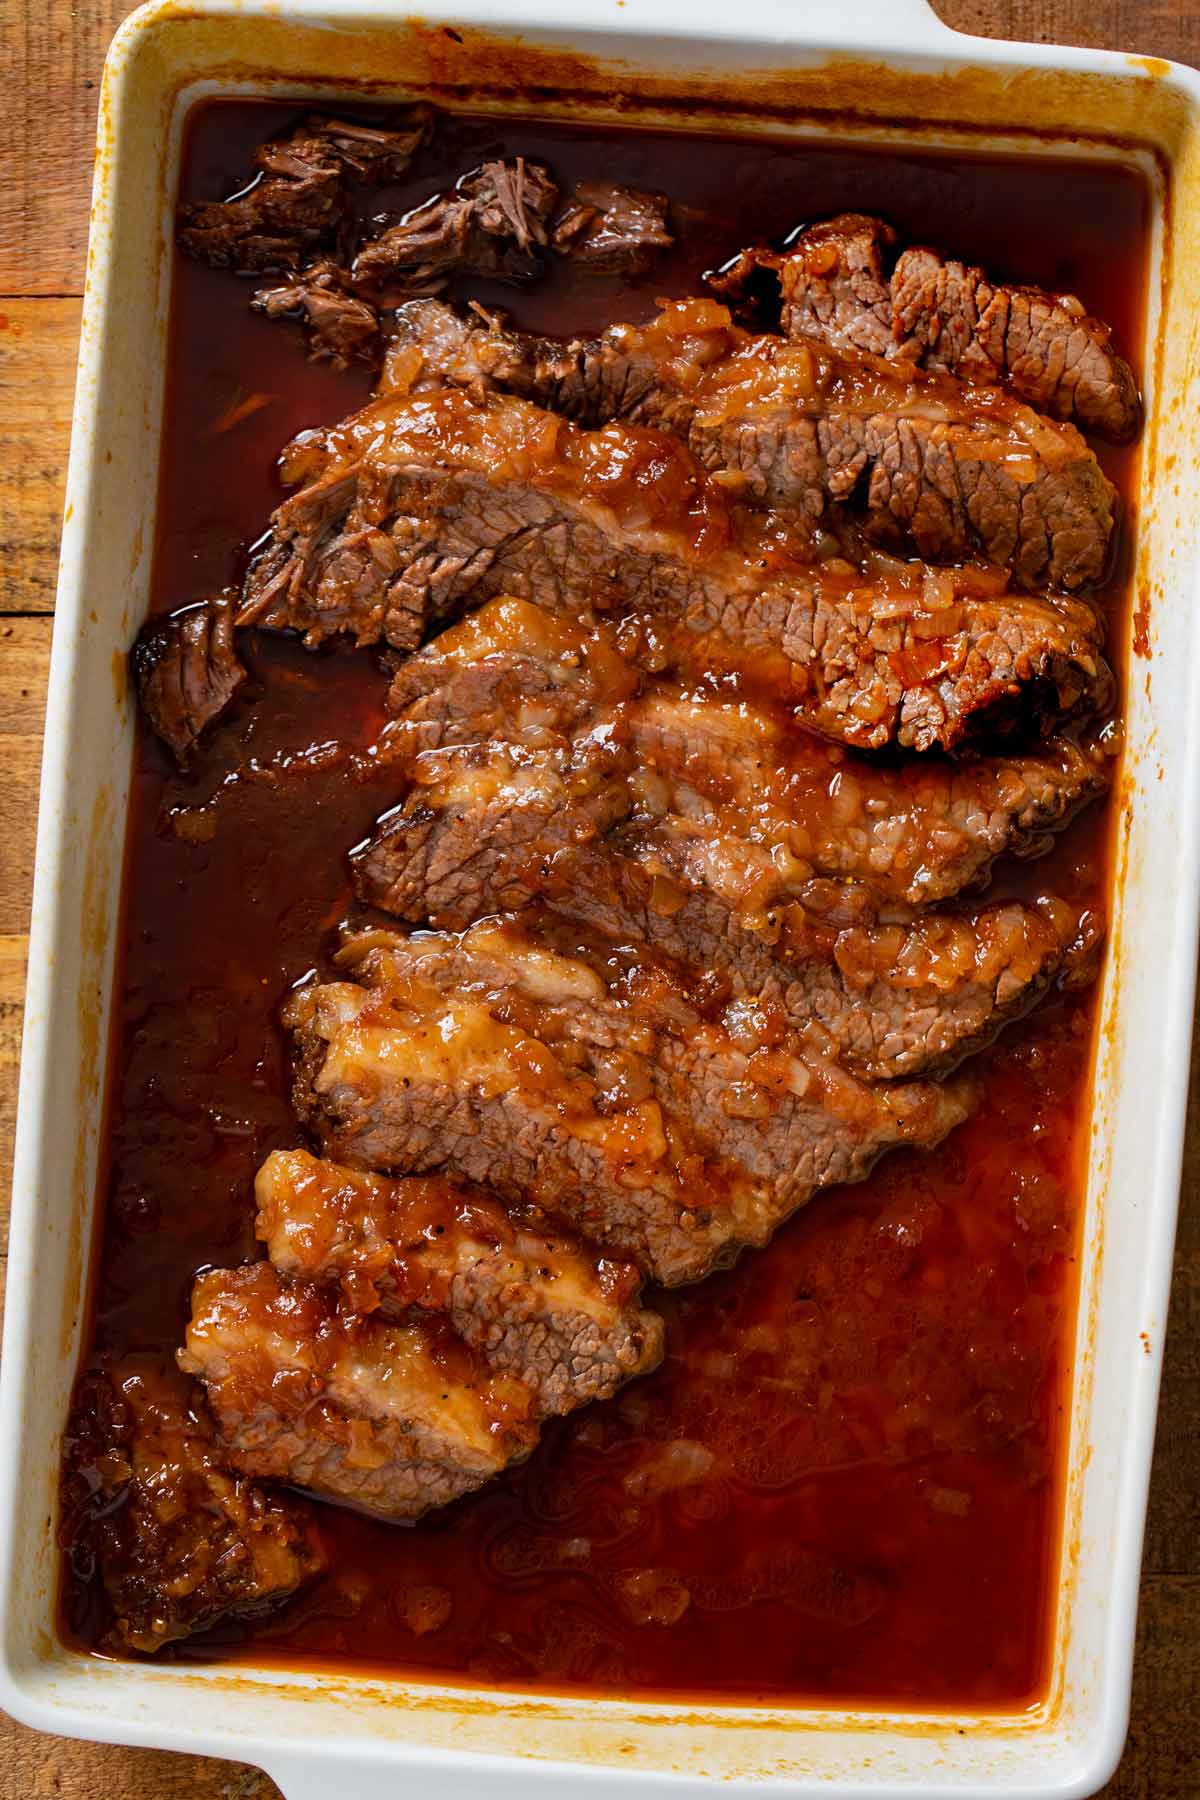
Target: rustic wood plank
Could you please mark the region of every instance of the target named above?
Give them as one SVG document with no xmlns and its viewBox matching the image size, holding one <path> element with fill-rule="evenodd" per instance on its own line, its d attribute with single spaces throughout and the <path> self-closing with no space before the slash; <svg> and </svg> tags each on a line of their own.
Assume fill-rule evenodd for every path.
<svg viewBox="0 0 1200 1800">
<path fill-rule="evenodd" d="M 1192 0 L 931 0 L 934 10 L 952 27 L 974 35 L 1019 41 L 1066 44 L 1098 48 L 1116 48 L 1184 62 L 1200 62 L 1200 7 Z"/>
<path fill-rule="evenodd" d="M 8 1800 L 278 1800 L 278 1789 L 263 1773 L 243 1765 L 211 1759 L 101 1745 L 87 1745 L 31 1732 L 0 1714 L 0 1793 Z"/>
<path fill-rule="evenodd" d="M 79 294 L 82 290 L 99 80 L 104 57 L 115 28 L 134 7 L 134 0 L 11 0 L 3 9 L 6 31 L 0 35 L 0 81 L 6 97 L 0 112 L 0 167 L 7 171 L 0 185 L 0 295 Z"/>
<path fill-rule="evenodd" d="M 49 662 L 51 619 L 45 616 L 0 617 L 0 755 L 5 778 L 0 783 L 0 935 L 24 932 L 27 927 L 35 828 L 36 800 L 39 775 L 45 687 Z"/>
<path fill-rule="evenodd" d="M 13 300 L 0 300 L 0 613 L 47 613 L 53 608 L 81 306 L 77 299 Z"/>
<path fill-rule="evenodd" d="M 1126 1750 L 1117 1773 L 1096 1800 L 1193 1800 L 1200 1791 L 1200 1766 L 1196 1745 L 1196 1647 L 1200 1637 L 1200 1580 L 1194 1577 L 1155 1576 L 1143 1579 L 1136 1651 L 1132 1716 Z"/>
</svg>

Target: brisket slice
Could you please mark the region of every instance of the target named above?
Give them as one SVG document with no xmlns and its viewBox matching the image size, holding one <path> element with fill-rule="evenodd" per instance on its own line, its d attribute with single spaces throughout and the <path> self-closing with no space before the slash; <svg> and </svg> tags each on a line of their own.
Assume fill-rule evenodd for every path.
<svg viewBox="0 0 1200 1800">
<path fill-rule="evenodd" d="M 222 715 L 248 678 L 234 646 L 234 605 L 227 597 L 218 597 L 145 621 L 130 652 L 130 663 L 142 710 L 151 726 L 183 768 L 188 765 L 193 748 L 205 729 Z"/>
<path fill-rule="evenodd" d="M 859 517 L 874 540 L 938 561 L 956 562 L 979 555 L 1011 570 L 1021 586 L 1078 588 L 1104 577 L 1115 518 L 1115 492 L 1074 426 L 1054 424 L 1006 396 L 874 358 L 840 355 L 809 343 L 789 345 L 773 335 L 751 336 L 732 325 L 726 309 L 696 300 L 674 303 L 647 327 L 611 326 L 598 338 L 563 342 L 460 319 L 439 302 L 400 308 L 384 384 L 416 380 L 413 355 L 420 355 L 421 379 L 445 379 L 480 395 L 492 389 L 515 394 L 590 427 L 621 419 L 679 435 L 705 469 L 734 473 L 749 499 L 809 519 Z"/>
<path fill-rule="evenodd" d="M 624 828 L 601 842 L 556 857 L 544 890 L 548 903 L 565 916 L 623 942 L 631 938 L 701 974 L 717 974 L 746 1009 L 738 1014 L 753 1032 L 782 1022 L 816 1049 L 866 1078 L 942 1075 L 993 1040 L 1005 1025 L 1027 1014 L 1054 984 L 1080 984 L 1094 973 L 1101 934 L 1100 921 L 1057 899 L 993 904 L 970 914 L 924 914 L 905 922 L 844 927 L 823 924 L 794 902 L 749 917 L 734 901 L 699 885 L 670 830 Z"/>
<path fill-rule="evenodd" d="M 413 785 L 406 800 L 381 818 L 371 836 L 350 853 L 361 898 L 409 921 L 452 927 L 465 924 L 487 912 L 520 908 L 539 890 L 544 860 L 557 851 L 593 839 L 629 812 L 632 798 L 611 744 L 584 740 L 577 745 L 528 752 L 507 744 L 473 744 L 419 754 L 412 767 Z"/>
<path fill-rule="evenodd" d="M 325 1560 L 310 1509 L 294 1498 L 275 1494 L 232 1469 L 217 1440 L 200 1390 L 173 1369 L 163 1369 L 153 1355 L 131 1355 L 86 1373 L 76 1392 L 65 1445 L 64 1536 L 76 1557 L 95 1558 L 113 1616 L 102 1646 L 118 1654 L 147 1654 L 232 1618 L 255 1615 L 281 1603 L 324 1570 Z"/>
<path fill-rule="evenodd" d="M 1107 782 L 1103 756 L 1063 738 L 1032 754 L 963 763 L 932 759 L 890 767 L 855 758 L 794 728 L 780 709 L 680 692 L 653 676 L 638 695 L 636 674 L 606 629 L 554 617 L 529 602 L 506 597 L 487 603 L 400 665 L 388 701 L 397 714 L 379 746 L 408 774 L 409 793 L 352 854 L 360 897 L 412 922 L 459 928 L 492 911 L 517 908 L 541 890 L 559 852 L 594 840 L 626 815 L 672 824 L 682 879 L 761 913 L 789 899 L 819 912 L 845 907 L 844 883 L 855 884 L 856 912 L 925 904 L 981 883 L 997 855 L 1035 856 Z"/>
<path fill-rule="evenodd" d="M 429 880 L 423 848 L 389 816 L 356 857 L 355 880 L 360 898 L 411 923 L 461 927 L 499 910 L 524 906 L 541 894 L 558 913 L 622 941 L 631 938 L 694 969 L 719 972 L 733 994 L 766 1001 L 823 1053 L 873 1078 L 942 1072 L 987 1042 L 1009 1021 L 1029 1011 L 1056 979 L 1094 964 L 1097 923 L 1057 901 L 989 907 L 971 917 L 922 916 L 903 923 L 877 924 L 857 891 L 791 879 L 792 900 L 777 897 L 784 884 L 772 848 L 678 816 L 609 833 L 581 828 L 554 783 L 527 813 L 533 831 L 498 830 L 504 848 L 472 849 L 498 822 L 484 809 L 456 818 L 453 836 L 462 847 L 451 884 L 438 869 Z M 866 913 L 849 928 L 836 915 Z"/>
<path fill-rule="evenodd" d="M 959 1081 L 870 1086 L 798 1046 L 738 1043 L 720 1026 L 705 1020 L 669 973 L 639 960 L 615 974 L 612 945 L 589 960 L 551 950 L 508 928 L 492 927 L 453 938 L 366 933 L 345 943 L 341 961 L 357 979 L 299 991 L 284 1012 L 299 1052 L 295 1102 L 332 1157 L 355 1166 L 402 1174 L 441 1169 L 564 1215 L 579 1233 L 634 1261 L 651 1277 L 671 1285 L 699 1278 L 746 1244 L 763 1244 L 781 1221 L 821 1186 L 860 1178 L 887 1147 L 933 1145 L 969 1112 L 973 1091 Z"/>
<path fill-rule="evenodd" d="M 601 834 L 631 810 L 633 763 L 621 704 L 637 687 L 637 676 L 604 631 L 554 616 L 524 601 L 501 597 L 459 623 L 401 665 L 391 687 L 388 706 L 400 716 L 385 731 L 379 749 L 405 766 L 409 793 L 351 854 L 360 897 L 405 920 L 451 928 L 466 925 L 489 911 L 520 909 L 539 889 L 546 857 Z"/>
<path fill-rule="evenodd" d="M 342 1316 L 329 1289 L 304 1281 L 288 1282 L 264 1261 L 235 1269 L 211 1269 L 196 1281 L 181 1367 L 203 1380 L 225 1453 L 244 1474 L 273 1477 L 388 1519 L 413 1519 L 483 1484 L 509 1463 L 526 1457 L 536 1441 L 532 1392 L 520 1382 L 494 1374 L 447 1329 Z"/>
<path fill-rule="evenodd" d="M 189 204 L 180 209 L 179 246 L 189 254 L 214 265 L 244 270 L 293 269 L 320 248 L 333 248 L 346 238 L 351 221 L 346 181 L 393 182 L 400 179 L 432 129 L 432 113 L 423 105 L 407 109 L 396 129 L 384 130 L 313 114 L 284 136 L 264 143 L 254 152 L 255 176 L 241 192 L 222 202 Z"/>
<path fill-rule="evenodd" d="M 538 277 L 544 266 L 539 252 L 548 242 L 547 222 L 558 201 L 559 191 L 546 166 L 519 156 L 510 160 L 488 162 L 458 179 L 453 189 L 436 195 L 360 246 L 350 271 L 355 285 L 379 285 L 401 295 L 436 294 L 453 278 L 476 277 L 522 284 Z"/>
<path fill-rule="evenodd" d="M 1005 383 L 1040 411 L 1122 442 L 1135 434 L 1141 416 L 1136 382 L 1128 365 L 1112 348 L 1110 327 L 1088 314 L 1075 295 L 1054 295 L 1036 287 L 992 283 L 983 271 L 926 248 L 908 248 L 894 260 L 895 234 L 879 219 L 847 213 L 807 228 L 790 239 L 785 252 L 749 251 L 710 281 L 715 291 L 735 304 L 747 298 L 753 309 L 765 288 L 772 291 L 787 336 L 814 339 L 836 351 L 856 351 L 906 361 L 980 383 Z"/>
<path fill-rule="evenodd" d="M 534 1393 L 540 1414 L 562 1414 L 590 1400 L 609 1397 L 623 1382 L 655 1366 L 662 1356 L 662 1319 L 637 1307 L 640 1279 L 633 1266 L 597 1256 L 535 1209 L 507 1211 L 485 1190 L 457 1186 L 440 1177 L 397 1179 L 351 1170 L 297 1150 L 270 1155 L 256 1176 L 257 1228 L 273 1265 L 285 1276 L 336 1284 L 351 1308 L 399 1318 L 444 1313 L 460 1337 L 497 1372 L 522 1380 Z"/>
<path fill-rule="evenodd" d="M 797 731 L 775 713 L 746 701 L 724 702 L 702 694 L 682 694 L 660 679 L 625 708 L 625 727 L 639 773 L 638 804 L 643 817 L 677 815 L 693 832 L 695 868 L 704 868 L 703 881 L 743 904 L 764 908 L 784 899 L 804 899 L 814 882 L 833 880 L 860 884 L 877 908 L 925 905 L 982 884 L 999 854 L 1034 857 L 1108 784 L 1104 759 L 1098 748 L 1062 738 L 1048 742 L 1036 753 L 955 761 L 935 757 L 890 765 L 859 757 Z"/>
<path fill-rule="evenodd" d="M 763 919 L 780 906 L 801 905 L 812 917 L 843 925 L 907 915 L 909 910 L 983 885 L 997 855 L 1040 855 L 1079 808 L 1103 789 L 1104 775 L 1074 745 L 1064 742 L 1047 756 L 931 767 L 924 793 L 899 779 L 889 800 L 889 777 L 903 773 L 864 765 L 829 773 L 825 804 L 809 804 L 802 813 L 739 819 L 712 805 L 708 797 L 647 770 L 602 772 L 581 790 L 544 752 L 528 756 L 519 764 L 520 786 L 509 773 L 516 758 L 509 746 L 472 747 L 483 789 L 473 801 L 470 776 L 454 765 L 437 781 L 434 756 L 416 759 L 425 781 L 351 853 L 359 898 L 409 922 L 456 929 L 498 910 L 517 910 L 538 895 L 554 891 L 569 853 L 597 843 L 624 818 L 653 830 L 663 856 L 670 855 L 670 881 L 714 897 L 747 919 Z"/>
<path fill-rule="evenodd" d="M 602 746 L 610 753 L 611 821 L 630 809 L 644 821 L 676 816 L 677 826 L 692 833 L 697 879 L 740 903 L 764 909 L 785 899 L 819 899 L 822 882 L 855 882 L 874 908 L 926 904 L 981 884 L 998 855 L 1035 856 L 1107 785 L 1107 763 L 1098 746 L 1053 739 L 1035 753 L 957 762 L 934 756 L 887 767 L 797 730 L 778 701 L 721 700 L 698 688 L 683 696 L 659 675 L 640 679 L 609 630 L 558 617 L 529 602 L 505 596 L 485 604 L 402 663 L 388 697 L 395 719 L 385 733 L 390 754 L 412 758 L 414 793 L 397 816 L 453 801 L 459 821 L 466 789 L 453 762 L 442 766 L 423 752 L 453 745 L 489 745 L 500 764 L 524 751 L 522 800 L 526 818 L 535 805 L 536 757 L 552 747 L 558 760 L 546 766 L 544 817 L 599 791 L 593 782 L 571 797 L 563 794 L 558 773 L 569 754 L 603 776 Z M 375 834 L 359 855 L 359 879 L 389 889 L 412 839 L 401 829 L 385 851 Z M 455 922 L 462 925 L 490 909 L 485 886 Z M 653 665 L 653 649 L 637 635 L 629 646 L 634 662 Z M 378 875 L 366 875 L 373 853 L 378 851 Z M 550 855 L 568 834 L 558 826 Z"/>
<path fill-rule="evenodd" d="M 1098 614 L 1081 601 L 1000 593 L 995 577 L 976 571 L 900 570 L 886 577 L 787 566 L 768 537 L 749 532 L 736 548 L 712 547 L 723 518 L 706 485 L 654 434 L 617 426 L 589 437 L 512 398 L 477 410 L 459 394 L 406 403 L 382 402 L 303 448 L 312 476 L 275 512 L 271 537 L 247 578 L 239 623 L 301 631 L 312 644 L 338 632 L 411 650 L 438 621 L 500 594 L 532 595 L 551 610 L 651 613 L 666 656 L 699 662 L 775 658 L 793 691 L 796 721 L 859 747 L 951 748 L 988 733 L 1104 709 L 1111 689 Z M 661 472 L 684 483 L 678 511 L 653 518 L 642 479 Z"/>
</svg>

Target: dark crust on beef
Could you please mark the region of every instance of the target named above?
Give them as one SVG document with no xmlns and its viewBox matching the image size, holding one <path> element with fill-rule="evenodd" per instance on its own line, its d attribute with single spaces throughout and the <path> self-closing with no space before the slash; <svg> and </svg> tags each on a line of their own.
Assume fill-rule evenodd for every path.
<svg viewBox="0 0 1200 1800">
<path fill-rule="evenodd" d="M 166 744 L 181 767 L 186 767 L 196 743 L 206 729 L 222 716 L 248 678 L 234 645 L 234 603 L 223 595 L 149 620 L 143 625 L 129 655 L 140 704 L 151 727 Z"/>
</svg>

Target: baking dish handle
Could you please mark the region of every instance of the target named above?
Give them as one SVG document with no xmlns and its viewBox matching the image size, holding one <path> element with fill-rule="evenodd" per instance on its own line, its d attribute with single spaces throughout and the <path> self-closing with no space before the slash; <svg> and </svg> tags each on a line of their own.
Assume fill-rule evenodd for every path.
<svg viewBox="0 0 1200 1800">
<path fill-rule="evenodd" d="M 400 1766 L 386 1761 L 352 1761 L 315 1754 L 306 1757 L 297 1752 L 282 1760 L 272 1758 L 265 1769 L 286 1800 L 483 1800 L 527 1800 L 530 1783 L 528 1766 L 518 1761 L 501 1768 L 488 1758 L 484 1772 L 478 1758 L 465 1758 L 456 1764 L 444 1759 Z"/>
<path fill-rule="evenodd" d="M 797 46 L 835 46 L 840 50 L 884 50 L 916 54 L 961 49 L 964 35 L 943 22 L 928 0 L 742 0 L 715 34 L 752 32 L 777 34 L 779 40 Z M 681 30 L 690 33 L 709 30 L 709 22 L 694 0 L 639 0 L 636 19 L 637 32 Z"/>
</svg>

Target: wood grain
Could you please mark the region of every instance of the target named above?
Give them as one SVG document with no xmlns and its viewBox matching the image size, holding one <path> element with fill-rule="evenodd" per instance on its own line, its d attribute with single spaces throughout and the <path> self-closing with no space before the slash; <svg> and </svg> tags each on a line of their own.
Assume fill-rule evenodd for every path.
<svg viewBox="0 0 1200 1800">
<path fill-rule="evenodd" d="M 6 1228 L 40 735 L 87 225 L 97 87 L 104 50 L 133 0 L 0 0 L 0 408 L 0 952 L 0 1236 Z M 1196 1041 L 1179 1244 L 1144 1561 L 1132 1721 L 1126 1756 L 1103 1800 L 1196 1800 L 1200 1793 L 1195 1711 L 1200 1682 L 1200 1537 L 1195 1500 L 1200 1491 L 1200 1031 Z M 82 1744 L 35 1735 L 0 1716 L 0 1800 L 270 1800 L 278 1791 L 259 1771 L 213 1760 Z M 978 35 L 1128 49 L 1200 64 L 1200 0 L 934 0 L 946 22 Z"/>
</svg>

